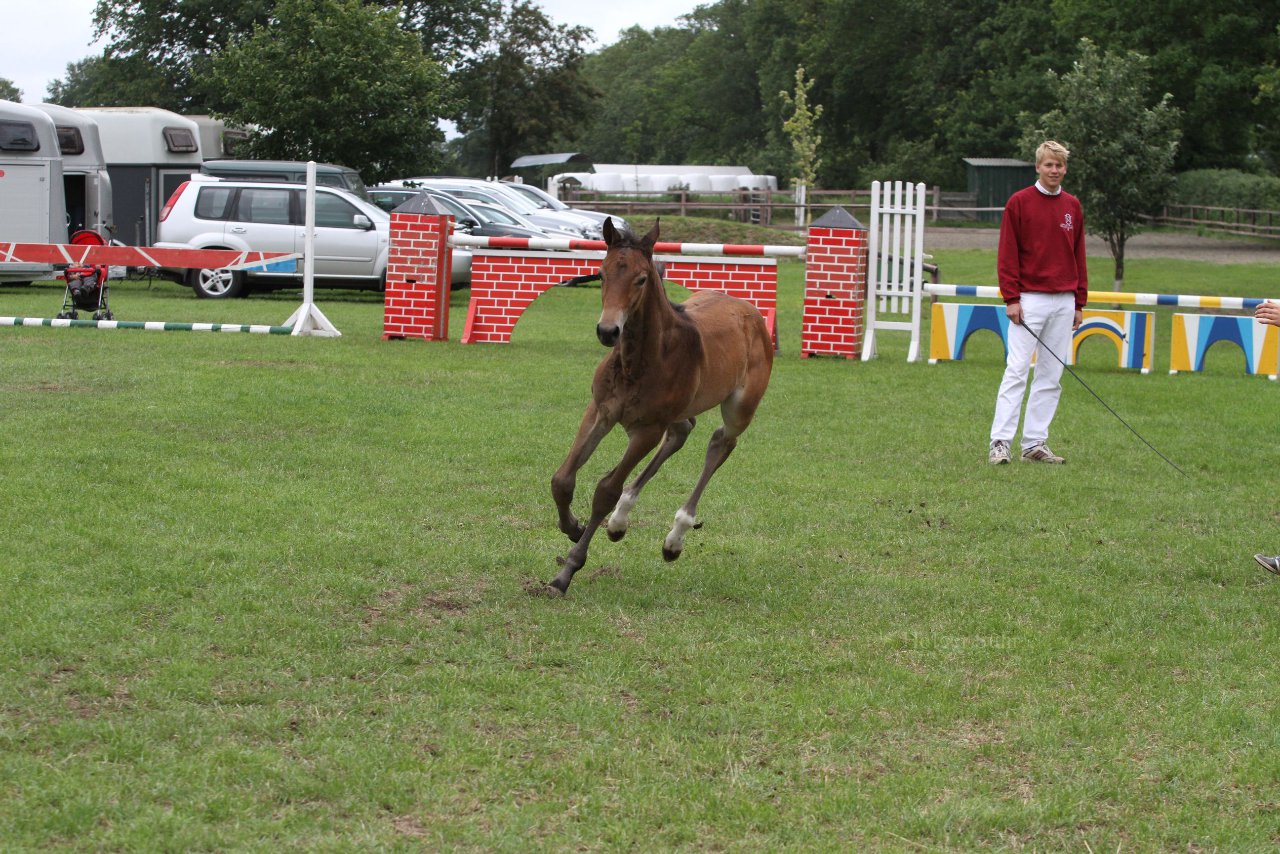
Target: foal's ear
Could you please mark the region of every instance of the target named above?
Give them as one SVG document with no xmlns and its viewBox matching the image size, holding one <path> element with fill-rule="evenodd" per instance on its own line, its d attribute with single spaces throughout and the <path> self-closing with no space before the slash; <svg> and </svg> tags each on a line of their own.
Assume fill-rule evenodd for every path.
<svg viewBox="0 0 1280 854">
<path fill-rule="evenodd" d="M 611 217 L 607 217 L 603 224 L 602 233 L 607 246 L 612 246 L 618 236 L 618 232 L 614 226 Z"/>
<path fill-rule="evenodd" d="M 641 241 L 642 249 L 648 254 L 652 255 L 654 245 L 658 242 L 660 218 L 655 220 L 654 224 L 650 230 Z"/>
</svg>

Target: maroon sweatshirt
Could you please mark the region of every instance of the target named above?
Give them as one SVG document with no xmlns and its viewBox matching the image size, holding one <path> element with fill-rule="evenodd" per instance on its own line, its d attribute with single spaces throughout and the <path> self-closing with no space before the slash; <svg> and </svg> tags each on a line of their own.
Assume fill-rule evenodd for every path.
<svg viewBox="0 0 1280 854">
<path fill-rule="evenodd" d="M 1001 295 L 1006 304 L 1019 301 L 1023 292 L 1075 292 L 1075 308 L 1082 309 L 1087 301 L 1088 290 L 1083 213 L 1078 199 L 1064 190 L 1053 196 L 1044 194 L 1034 185 L 1015 192 L 1006 203 L 1000 231 L 997 271 Z"/>
</svg>

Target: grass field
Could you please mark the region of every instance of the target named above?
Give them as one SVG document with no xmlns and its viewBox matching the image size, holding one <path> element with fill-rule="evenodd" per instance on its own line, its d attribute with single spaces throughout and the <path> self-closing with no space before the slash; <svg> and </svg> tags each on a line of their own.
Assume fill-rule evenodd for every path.
<svg viewBox="0 0 1280 854">
<path fill-rule="evenodd" d="M 974 339 L 964 362 L 906 365 L 904 340 L 887 336 L 874 363 L 798 358 L 802 268 L 782 265 L 781 352 L 759 417 L 708 491 L 682 559 L 665 565 L 660 541 L 697 475 L 712 416 L 647 489 L 620 544 L 600 536 L 567 598 L 540 595 L 568 544 L 556 530 L 548 480 L 572 441 L 596 360 L 597 290 L 552 290 L 532 306 L 509 345 L 458 345 L 467 294 L 454 294 L 452 342 L 380 341 L 381 305 L 375 295 L 319 294 L 342 338 L 0 328 L 0 515 L 0 848 L 6 851 L 696 850 L 701 851 L 1265 851 L 1280 845 L 1280 686 L 1273 653 L 1280 643 L 1280 583 L 1253 564 L 1252 552 L 1280 550 L 1275 484 L 1276 385 L 1243 373 L 1243 357 L 1218 344 L 1204 373 L 1168 376 L 1168 320 L 1161 318 L 1153 374 L 1118 370 L 1113 349 L 1084 347 L 1080 376 L 1190 477 L 1178 476 L 1068 377 L 1051 444 L 1068 466 L 987 466 L 984 449 L 1002 363 L 998 341 Z M 297 294 L 209 303 L 174 285 L 116 284 L 112 304 L 118 319 L 280 324 L 297 305 Z M 1257 296 L 1275 294 L 1276 269 L 1131 260 L 1131 289 Z M 61 287 L 0 288 L 0 315 L 51 316 L 61 303 Z M 991 254 L 957 251 L 938 258 L 948 282 L 990 284 Z M 613 436 L 581 474 L 577 507 L 623 447 Z"/>
</svg>

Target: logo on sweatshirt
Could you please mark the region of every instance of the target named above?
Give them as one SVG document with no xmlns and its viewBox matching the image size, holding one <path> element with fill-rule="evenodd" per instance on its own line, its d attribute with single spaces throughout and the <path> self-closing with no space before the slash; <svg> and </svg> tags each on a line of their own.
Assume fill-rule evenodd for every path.
<svg viewBox="0 0 1280 854">
<path fill-rule="evenodd" d="M 1066 231 L 1073 231 L 1073 217 L 1071 213 L 1065 213 L 1063 222 L 1059 226 Z"/>
</svg>

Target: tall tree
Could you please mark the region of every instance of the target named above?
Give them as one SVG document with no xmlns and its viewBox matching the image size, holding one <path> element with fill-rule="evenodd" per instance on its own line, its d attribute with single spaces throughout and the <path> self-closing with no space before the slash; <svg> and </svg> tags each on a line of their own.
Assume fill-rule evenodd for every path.
<svg viewBox="0 0 1280 854">
<path fill-rule="evenodd" d="M 588 28 L 553 24 L 537 6 L 521 0 L 508 7 L 494 29 L 491 43 L 486 45 L 473 65 L 459 74 L 462 90 L 475 94 L 458 115 L 458 130 L 472 138 L 481 156 L 480 168 L 488 175 L 506 174 L 513 159 L 522 154 L 545 152 L 587 116 L 598 93 L 581 74 L 585 43 L 592 33 Z"/>
<path fill-rule="evenodd" d="M 23 93 L 12 81 L 6 78 L 0 78 L 0 99 L 18 102 L 22 99 Z"/>
<path fill-rule="evenodd" d="M 162 70 L 141 57 L 118 57 L 96 56 L 67 64 L 65 77 L 51 82 L 48 87 L 47 97 L 50 102 L 70 107 L 127 106 L 147 105 L 180 112 L 187 109 L 189 102 L 174 86 Z"/>
<path fill-rule="evenodd" d="M 655 163 L 672 162 L 671 150 L 681 138 L 666 125 L 669 113 L 663 106 L 672 93 L 663 91 L 664 66 L 686 53 L 694 35 L 688 29 L 660 28 L 650 31 L 634 25 L 622 33 L 619 40 L 587 58 L 584 64 L 584 77 L 604 95 L 583 122 L 572 130 L 570 149 L 587 152 L 596 162 L 617 163 Z"/>
<path fill-rule="evenodd" d="M 1257 144 L 1259 131 L 1266 132 L 1276 115 L 1256 98 L 1256 72 L 1280 56 L 1277 27 L 1280 23 L 1280 3 L 1268 0 L 1058 0 L 1052 5 L 1058 26 L 1083 37 L 1087 35 L 1104 50 L 1140 52 L 1150 58 L 1150 74 L 1186 114 L 1184 142 L 1180 149 L 1178 168 L 1241 168 Z"/>
<path fill-rule="evenodd" d="M 241 126 L 257 128 L 247 145 L 252 156 L 329 161 L 354 167 L 370 182 L 430 171 L 437 165 L 442 136 L 436 120 L 451 109 L 450 89 L 440 65 L 424 55 L 417 37 L 399 28 L 396 13 L 362 5 L 358 0 L 279 0 L 269 24 L 257 26 L 250 37 L 222 50 L 214 61 L 210 79 L 235 107 L 221 113 Z"/>
<path fill-rule="evenodd" d="M 1088 40 L 1081 40 L 1080 58 L 1068 73 L 1051 76 L 1057 107 L 1035 119 L 1028 117 L 1023 147 L 1028 151 L 1047 137 L 1059 140 L 1070 149 L 1069 185 L 1084 207 L 1087 230 L 1105 239 L 1115 261 L 1115 289 L 1123 288 L 1125 244 L 1139 230 L 1142 217 L 1162 206 L 1173 184 L 1173 167 L 1180 136 L 1181 115 L 1168 93 L 1151 103 L 1149 59 L 1139 54 L 1103 52 Z"/>
<path fill-rule="evenodd" d="M 254 28 L 271 22 L 279 0 L 98 0 L 95 10 L 96 35 L 108 39 L 104 58 L 144 61 L 166 80 L 172 92 L 170 98 L 180 104 L 182 112 L 218 112 L 232 107 L 221 88 L 207 84 L 214 57 L 227 46 L 252 34 Z M 374 9 L 395 11 L 402 28 L 415 33 L 429 56 L 452 67 L 485 39 L 498 8 L 498 0 L 363 0 L 362 4 Z"/>
</svg>

